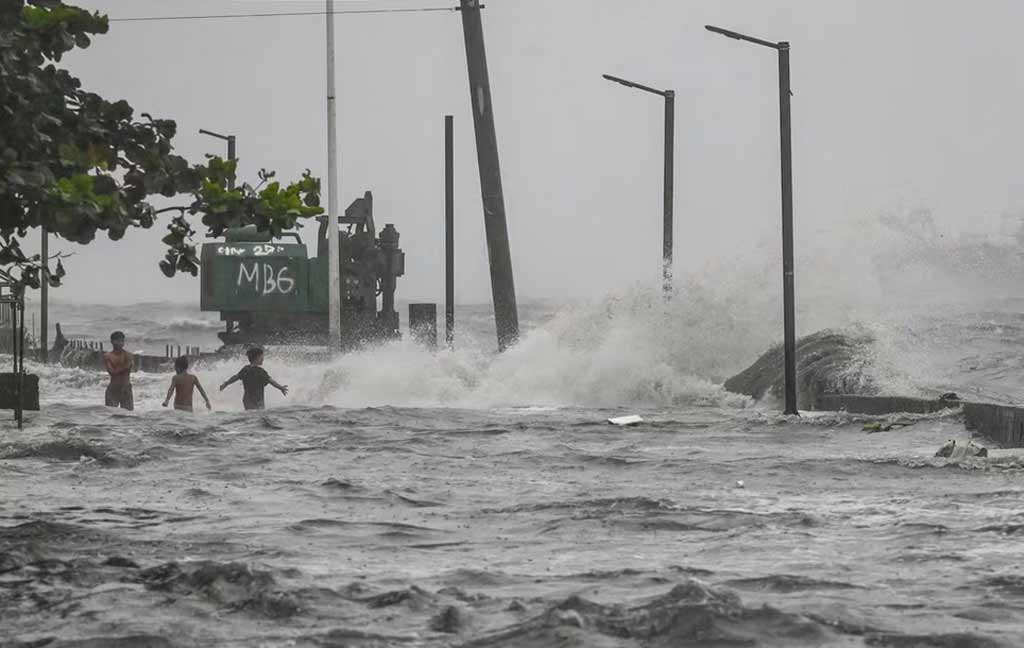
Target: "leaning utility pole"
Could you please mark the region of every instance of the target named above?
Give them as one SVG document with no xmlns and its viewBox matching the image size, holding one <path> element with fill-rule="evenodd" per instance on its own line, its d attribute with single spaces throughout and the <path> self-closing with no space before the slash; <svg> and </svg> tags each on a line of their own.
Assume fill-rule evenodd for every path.
<svg viewBox="0 0 1024 648">
<path fill-rule="evenodd" d="M 465 41 L 471 100 L 475 131 L 494 309 L 499 350 L 505 350 L 517 340 L 519 333 L 517 308 L 497 145 L 494 119 L 481 18 L 479 0 L 460 0 Z"/>
<path fill-rule="evenodd" d="M 329 280 L 328 290 L 329 330 L 328 346 L 333 352 L 341 348 L 341 292 L 339 260 L 340 256 L 339 243 L 337 161 L 336 107 L 335 86 L 334 1 L 326 0 L 327 18 L 326 28 L 327 50 L 327 84 L 328 190 L 328 212 L 326 216 L 328 220 L 329 254 L 327 269 Z"/>
</svg>

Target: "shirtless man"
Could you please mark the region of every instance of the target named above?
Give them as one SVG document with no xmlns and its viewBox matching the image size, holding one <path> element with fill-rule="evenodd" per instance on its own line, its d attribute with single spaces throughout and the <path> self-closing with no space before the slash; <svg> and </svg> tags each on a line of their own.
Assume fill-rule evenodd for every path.
<svg viewBox="0 0 1024 648">
<path fill-rule="evenodd" d="M 110 382 L 106 390 L 105 399 L 105 404 L 110 407 L 118 407 L 128 410 L 134 410 L 133 396 L 130 375 L 134 367 L 134 359 L 131 353 L 124 350 L 125 336 L 122 331 L 114 331 L 110 337 L 113 350 L 104 354 L 105 367 L 110 375 Z"/>
</svg>

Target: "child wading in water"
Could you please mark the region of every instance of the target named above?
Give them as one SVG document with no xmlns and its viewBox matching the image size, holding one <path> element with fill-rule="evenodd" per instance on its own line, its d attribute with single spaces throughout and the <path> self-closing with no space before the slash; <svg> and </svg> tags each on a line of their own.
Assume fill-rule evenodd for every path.
<svg viewBox="0 0 1024 648">
<path fill-rule="evenodd" d="M 211 409 L 210 401 L 198 379 L 195 375 L 188 373 L 189 362 L 187 356 L 181 356 L 174 361 L 176 374 L 172 379 L 163 406 L 167 407 L 173 393 L 175 397 L 173 409 L 193 412 L 193 390 L 197 389 L 205 402 L 207 409 Z"/>
<path fill-rule="evenodd" d="M 110 381 L 105 394 L 105 405 L 111 407 L 118 407 L 128 410 L 134 410 L 133 395 L 130 375 L 134 368 L 134 359 L 131 353 L 124 350 L 125 336 L 122 331 L 114 331 L 110 337 L 113 350 L 104 354 L 104 364 L 110 376 Z"/>
<path fill-rule="evenodd" d="M 246 353 L 250 363 L 220 386 L 221 391 L 236 381 L 242 380 L 244 390 L 243 397 L 243 405 L 246 410 L 265 409 L 264 396 L 265 386 L 269 384 L 281 391 L 282 395 L 287 395 L 288 389 L 287 385 L 281 385 L 274 381 L 262 366 L 264 354 L 262 349 L 256 348 L 250 348 Z"/>
</svg>

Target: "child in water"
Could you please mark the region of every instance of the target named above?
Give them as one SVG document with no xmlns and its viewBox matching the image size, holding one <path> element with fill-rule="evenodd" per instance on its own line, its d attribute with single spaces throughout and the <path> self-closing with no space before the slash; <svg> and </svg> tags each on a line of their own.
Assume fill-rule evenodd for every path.
<svg viewBox="0 0 1024 648">
<path fill-rule="evenodd" d="M 220 386 L 221 391 L 233 383 L 240 380 L 243 384 L 243 405 L 246 410 L 265 409 L 264 396 L 265 385 L 269 384 L 281 391 L 282 395 L 287 395 L 288 389 L 287 385 L 281 385 L 274 381 L 262 367 L 264 353 L 262 349 L 256 348 L 249 348 L 246 353 L 250 363 Z"/>
<path fill-rule="evenodd" d="M 193 390 L 197 389 L 205 402 L 207 409 L 211 409 L 210 401 L 198 379 L 195 375 L 188 373 L 189 362 L 187 356 L 181 356 L 174 361 L 176 374 L 172 379 L 163 406 L 167 407 L 173 392 L 175 396 L 174 409 L 189 412 L 193 412 Z"/>
<path fill-rule="evenodd" d="M 109 407 L 118 407 L 128 410 L 134 410 L 133 395 L 130 375 L 134 367 L 134 359 L 131 353 L 124 350 L 125 336 L 122 331 L 116 331 L 111 334 L 110 339 L 113 350 L 104 354 L 103 358 L 106 369 L 110 376 L 110 381 L 105 394 L 105 404 Z"/>
</svg>

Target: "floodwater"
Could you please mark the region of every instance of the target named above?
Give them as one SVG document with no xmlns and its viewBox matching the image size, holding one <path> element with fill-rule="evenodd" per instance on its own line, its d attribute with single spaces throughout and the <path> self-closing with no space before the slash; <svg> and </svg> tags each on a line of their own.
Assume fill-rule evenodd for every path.
<svg viewBox="0 0 1024 648">
<path fill-rule="evenodd" d="M 968 439 L 959 415 L 869 417 L 816 413 L 784 418 L 773 403 L 758 404 L 723 390 L 721 380 L 748 364 L 775 339 L 769 326 L 739 336 L 743 323 L 693 293 L 666 307 L 655 289 L 589 306 L 526 308 L 524 340 L 508 354 L 493 356 L 485 309 L 463 309 L 458 349 L 429 353 L 405 341 L 315 365 L 289 361 L 286 349 L 269 349 L 265 368 L 293 389 L 287 398 L 269 391 L 267 412 L 241 412 L 239 391 L 215 392 L 213 413 L 182 414 L 159 407 L 169 376 L 136 374 L 137 413 L 99 407 L 104 376 L 76 369 L 30 366 L 42 376 L 44 404 L 20 432 L 6 425 L 0 435 L 0 645 L 36 647 L 347 646 L 1018 646 L 1024 644 L 1024 548 L 1024 458 L 996 448 L 991 457 L 952 462 L 932 456 L 947 438 Z M 879 339 L 866 361 L 875 381 L 910 395 L 949 391 L 1012 402 L 1020 398 L 1019 361 L 1024 322 L 1015 303 L 941 317 L 876 321 L 865 327 Z M 69 331 L 98 338 L 111 326 L 100 307 L 67 308 L 62 316 Z M 146 320 L 166 328 L 168 305 L 149 305 L 155 314 L 125 328 L 132 340 L 162 340 L 166 332 L 146 333 Z M 210 392 L 239 366 L 227 361 L 196 368 Z M 628 429 L 609 426 L 607 417 L 639 413 L 646 422 Z M 904 424 L 876 434 L 863 429 L 873 421 Z M 210 336 L 210 321 L 179 324 Z"/>
</svg>

